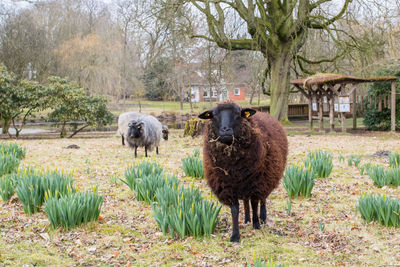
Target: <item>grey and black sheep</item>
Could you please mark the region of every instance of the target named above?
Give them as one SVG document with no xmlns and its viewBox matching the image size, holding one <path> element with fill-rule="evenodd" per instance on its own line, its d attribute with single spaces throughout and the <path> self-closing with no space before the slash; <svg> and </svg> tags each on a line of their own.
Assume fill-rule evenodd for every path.
<svg viewBox="0 0 400 267">
<path fill-rule="evenodd" d="M 251 203 L 253 214 L 253 228 L 260 229 L 260 223 L 258 213 L 258 206 L 260 202 L 260 218 L 262 223 L 266 221 L 266 211 L 265 200 L 274 189 L 278 186 L 283 174 L 286 164 L 288 149 L 288 143 L 285 131 L 279 122 L 266 113 L 257 113 L 252 109 L 242 109 L 233 102 L 221 103 L 215 108 L 198 115 L 203 119 L 209 119 L 203 132 L 204 140 L 203 150 L 205 178 L 212 191 L 223 204 L 230 206 L 232 215 L 233 229 L 231 241 L 238 242 L 240 238 L 238 223 L 239 207 L 239 200 L 243 200 L 245 209 L 245 222 L 250 221 L 249 200 Z"/>
<path fill-rule="evenodd" d="M 119 115 L 118 122 L 118 129 L 117 133 L 121 136 L 122 141 L 122 145 L 125 145 L 125 141 L 126 137 L 125 137 L 129 122 L 136 119 L 146 116 L 150 116 L 153 117 L 153 116 L 146 114 L 135 112 L 127 112 Z M 168 140 L 168 136 L 169 132 L 168 126 L 164 125 L 162 125 L 162 137 L 164 140 Z"/>
<path fill-rule="evenodd" d="M 137 155 L 137 147 L 145 147 L 145 155 L 147 158 L 147 150 L 152 151 L 155 147 L 158 155 L 158 148 L 160 144 L 161 140 L 162 130 L 162 125 L 155 117 L 151 116 L 142 116 L 129 122 L 126 131 L 124 135 L 126 140 L 129 147 L 134 148 L 134 154 L 136 159 Z"/>
</svg>

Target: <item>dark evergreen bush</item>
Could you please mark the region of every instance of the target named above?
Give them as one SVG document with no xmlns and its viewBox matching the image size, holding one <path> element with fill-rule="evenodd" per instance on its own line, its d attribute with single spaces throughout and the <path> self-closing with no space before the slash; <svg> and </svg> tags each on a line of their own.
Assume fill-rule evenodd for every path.
<svg viewBox="0 0 400 267">
<path fill-rule="evenodd" d="M 364 124 L 368 130 L 390 130 L 391 124 L 391 113 L 390 109 L 384 108 L 383 108 L 381 112 L 376 109 L 372 108 L 371 108 L 365 113 L 364 118 Z M 396 115 L 396 125 L 398 122 L 398 118 Z"/>
<path fill-rule="evenodd" d="M 390 130 L 391 122 L 391 114 L 390 109 L 386 108 L 382 108 L 382 111 L 376 110 L 372 105 L 366 106 L 366 111 L 364 115 L 364 124 L 368 130 Z M 370 96 L 377 97 L 381 96 L 390 95 L 391 91 L 391 82 L 379 82 L 371 84 L 368 94 Z M 375 75 L 380 77 L 385 76 L 400 76 L 400 62 L 396 62 L 388 63 L 385 67 L 378 70 Z M 399 125 L 400 113 L 400 103 L 399 99 L 396 99 L 396 125 Z M 399 86 L 399 82 L 397 82 L 397 87 Z"/>
</svg>

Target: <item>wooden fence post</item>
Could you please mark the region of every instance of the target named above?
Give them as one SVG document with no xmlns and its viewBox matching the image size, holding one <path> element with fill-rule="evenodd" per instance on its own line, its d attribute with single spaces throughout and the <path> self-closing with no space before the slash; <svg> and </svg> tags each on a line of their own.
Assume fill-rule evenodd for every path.
<svg viewBox="0 0 400 267">
<path fill-rule="evenodd" d="M 312 116 L 313 112 L 312 107 L 312 95 L 310 92 L 310 96 L 308 100 L 309 104 L 308 102 L 308 108 L 309 124 L 310 130 L 313 130 L 313 120 Z"/>
<path fill-rule="evenodd" d="M 330 97 L 328 104 L 329 102 L 329 113 L 330 127 L 330 131 L 334 131 L 334 97 L 335 96 L 331 95 L 331 99 Z"/>
<path fill-rule="evenodd" d="M 357 97 L 356 90 L 358 89 L 354 89 L 353 94 L 353 129 L 354 131 L 357 127 Z"/>
<path fill-rule="evenodd" d="M 319 131 L 321 131 L 321 133 L 324 129 L 323 112 L 323 98 L 321 93 L 319 96 L 318 102 L 319 104 Z"/>
<path fill-rule="evenodd" d="M 395 131 L 396 125 L 395 126 L 396 110 L 396 81 L 392 81 L 391 86 L 391 131 Z"/>
</svg>

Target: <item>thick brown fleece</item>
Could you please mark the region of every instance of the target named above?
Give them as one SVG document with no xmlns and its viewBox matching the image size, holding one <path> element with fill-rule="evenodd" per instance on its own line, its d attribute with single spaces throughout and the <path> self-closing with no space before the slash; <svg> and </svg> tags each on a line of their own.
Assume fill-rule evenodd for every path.
<svg viewBox="0 0 400 267">
<path fill-rule="evenodd" d="M 242 199 L 265 200 L 268 196 L 278 185 L 283 174 L 286 164 L 288 149 L 288 144 L 286 134 L 280 123 L 268 114 L 264 113 L 257 113 L 251 117 L 242 119 L 240 131 L 240 135 L 235 137 L 233 143 L 229 146 L 219 142 L 212 129 L 212 120 L 207 122 L 205 130 L 203 134 L 204 140 L 203 152 L 204 156 L 204 166 L 205 176 L 210 187 L 213 192 L 223 204 L 231 205 L 235 199 Z"/>
</svg>

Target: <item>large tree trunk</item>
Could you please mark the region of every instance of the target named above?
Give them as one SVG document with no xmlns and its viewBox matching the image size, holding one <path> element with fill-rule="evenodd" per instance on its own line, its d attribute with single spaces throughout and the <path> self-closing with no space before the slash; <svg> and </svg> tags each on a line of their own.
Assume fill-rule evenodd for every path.
<svg viewBox="0 0 400 267">
<path fill-rule="evenodd" d="M 281 121 L 288 121 L 288 104 L 289 88 L 290 68 L 291 58 L 288 53 L 283 52 L 275 58 L 271 60 L 270 87 L 270 94 L 271 98 L 270 111 L 270 115 Z"/>
<path fill-rule="evenodd" d="M 3 119 L 2 128 L 2 134 L 8 134 L 9 129 L 11 124 L 11 119 L 7 119 L 5 118 Z"/>
</svg>

